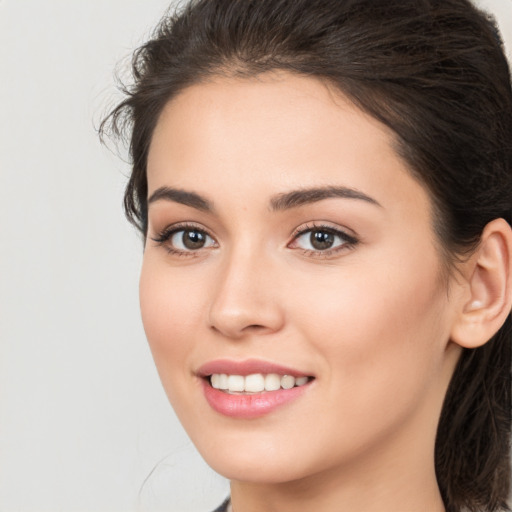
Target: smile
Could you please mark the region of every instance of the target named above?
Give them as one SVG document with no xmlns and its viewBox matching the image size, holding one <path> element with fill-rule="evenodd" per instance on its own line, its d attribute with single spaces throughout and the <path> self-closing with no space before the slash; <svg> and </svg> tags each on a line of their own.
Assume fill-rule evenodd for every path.
<svg viewBox="0 0 512 512">
<path fill-rule="evenodd" d="M 221 360 L 212 361 L 204 365 L 197 371 L 197 375 L 200 379 L 204 396 L 208 404 L 215 412 L 231 418 L 246 419 L 258 418 L 280 409 L 287 404 L 294 402 L 309 391 L 314 383 L 315 377 L 297 369 L 278 365 L 268 361 L 251 359 L 243 361 Z"/>
<path fill-rule="evenodd" d="M 276 373 L 263 374 L 261 373 L 256 373 L 245 376 L 241 375 L 236 375 L 220 374 L 216 373 L 209 377 L 210 383 L 213 388 L 232 394 L 245 393 L 259 393 L 276 391 L 280 389 L 288 390 L 297 387 L 303 386 L 309 382 L 311 378 L 306 376 L 300 377 L 295 377 L 291 375 L 280 375 Z"/>
</svg>

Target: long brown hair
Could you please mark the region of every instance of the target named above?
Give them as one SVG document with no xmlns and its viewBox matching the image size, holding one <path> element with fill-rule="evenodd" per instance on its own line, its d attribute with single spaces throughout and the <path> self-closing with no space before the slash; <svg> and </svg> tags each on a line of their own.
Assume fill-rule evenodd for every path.
<svg viewBox="0 0 512 512">
<path fill-rule="evenodd" d="M 510 73 L 497 30 L 491 19 L 466 0 L 193 0 L 177 13 L 164 16 L 151 39 L 133 54 L 133 84 L 125 90 L 126 98 L 101 125 L 103 135 L 110 129 L 114 135 L 128 134 L 133 167 L 124 198 L 126 214 L 145 236 L 147 225 L 147 156 L 153 131 L 164 105 L 186 87 L 215 75 L 253 76 L 276 69 L 322 78 L 335 86 L 358 106 L 391 128 L 396 136 L 396 150 L 408 164 L 412 174 L 426 187 L 432 198 L 436 214 L 434 226 L 449 265 L 475 247 L 487 222 L 502 217 L 512 224 L 512 97 Z M 483 347 L 464 351 L 452 379 L 441 414 L 435 448 L 435 460 L 438 481 L 447 512 L 485 512 L 508 510 L 506 502 L 510 490 L 511 378 L 512 325 L 510 314 L 501 330 Z"/>
</svg>

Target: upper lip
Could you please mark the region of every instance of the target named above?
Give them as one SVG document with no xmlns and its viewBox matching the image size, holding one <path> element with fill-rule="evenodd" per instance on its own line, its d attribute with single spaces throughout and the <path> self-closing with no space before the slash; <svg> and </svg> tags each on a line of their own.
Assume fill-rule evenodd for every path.
<svg viewBox="0 0 512 512">
<path fill-rule="evenodd" d="M 265 374 L 270 374 L 289 375 L 295 377 L 313 376 L 312 375 L 290 367 L 263 360 L 254 359 L 250 359 L 239 361 L 224 359 L 218 359 L 203 364 L 197 371 L 197 375 L 201 377 L 207 377 L 213 374 L 224 374 L 245 376 L 258 373 Z"/>
</svg>

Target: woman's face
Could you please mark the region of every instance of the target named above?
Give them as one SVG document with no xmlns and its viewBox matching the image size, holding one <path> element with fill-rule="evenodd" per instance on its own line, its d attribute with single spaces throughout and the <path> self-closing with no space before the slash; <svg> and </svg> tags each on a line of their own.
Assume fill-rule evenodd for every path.
<svg viewBox="0 0 512 512">
<path fill-rule="evenodd" d="M 259 482 L 286 482 L 331 471 L 356 471 L 380 459 L 389 461 L 388 469 L 405 458 L 431 457 L 439 410 L 459 351 L 448 342 L 456 311 L 456 285 L 446 278 L 433 232 L 429 197 L 394 151 L 392 133 L 319 80 L 281 73 L 243 80 L 222 78 L 188 88 L 165 107 L 153 136 L 148 160 L 149 226 L 140 285 L 141 308 L 145 329 L 164 388 L 184 427 L 210 466 L 229 478 Z"/>
</svg>

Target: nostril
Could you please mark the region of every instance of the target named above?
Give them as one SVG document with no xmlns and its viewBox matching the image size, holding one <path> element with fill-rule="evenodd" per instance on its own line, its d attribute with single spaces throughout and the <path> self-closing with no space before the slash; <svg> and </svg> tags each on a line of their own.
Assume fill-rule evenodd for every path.
<svg viewBox="0 0 512 512">
<path fill-rule="evenodd" d="M 209 312 L 209 322 L 212 329 L 216 332 L 224 335 L 230 338 L 239 338 L 249 334 L 260 335 L 277 331 L 283 327 L 284 317 L 282 309 L 279 305 L 270 302 L 262 303 L 255 299 L 250 301 L 245 297 L 245 301 L 239 300 L 235 303 L 235 298 L 225 296 L 223 300 L 219 299 L 214 301 Z"/>
<path fill-rule="evenodd" d="M 257 324 L 251 324 L 236 330 L 231 331 L 224 326 L 224 328 L 221 328 L 215 325 L 210 326 L 212 330 L 218 333 L 226 335 L 230 337 L 237 338 L 244 336 L 244 334 L 252 333 L 263 334 L 267 331 L 271 332 L 272 329 L 263 325 Z"/>
</svg>

